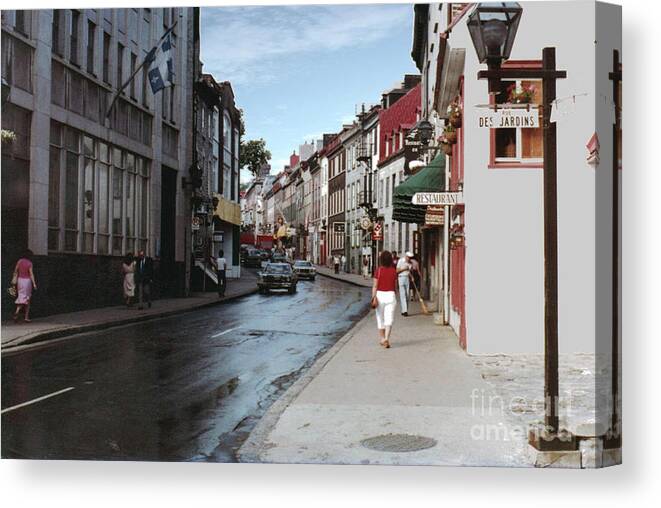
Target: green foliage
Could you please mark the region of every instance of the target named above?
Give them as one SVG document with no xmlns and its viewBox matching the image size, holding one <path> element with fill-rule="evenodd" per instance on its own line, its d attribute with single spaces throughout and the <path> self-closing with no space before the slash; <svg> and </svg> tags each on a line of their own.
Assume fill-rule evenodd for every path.
<svg viewBox="0 0 661 508">
<path fill-rule="evenodd" d="M 261 167 L 266 164 L 271 158 L 271 152 L 266 147 L 266 143 L 264 139 L 261 138 L 257 140 L 240 141 L 240 158 L 239 162 L 241 169 L 247 169 L 255 176 L 257 176 Z"/>
</svg>

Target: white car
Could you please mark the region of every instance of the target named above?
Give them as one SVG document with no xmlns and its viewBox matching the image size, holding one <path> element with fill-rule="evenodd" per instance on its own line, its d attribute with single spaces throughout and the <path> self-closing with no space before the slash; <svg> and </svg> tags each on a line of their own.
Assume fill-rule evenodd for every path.
<svg viewBox="0 0 661 508">
<path fill-rule="evenodd" d="M 297 274 L 299 279 L 307 278 L 314 281 L 316 277 L 316 270 L 313 264 L 309 261 L 301 260 L 296 260 L 293 265 L 294 272 Z"/>
</svg>

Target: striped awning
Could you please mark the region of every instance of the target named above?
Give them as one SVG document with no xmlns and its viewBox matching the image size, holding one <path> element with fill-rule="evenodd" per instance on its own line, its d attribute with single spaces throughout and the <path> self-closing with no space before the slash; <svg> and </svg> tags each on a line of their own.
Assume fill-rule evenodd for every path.
<svg viewBox="0 0 661 508">
<path fill-rule="evenodd" d="M 396 187 L 393 196 L 393 220 L 401 222 L 421 224 L 425 223 L 426 206 L 414 205 L 411 202 L 413 195 L 419 192 L 440 192 L 445 191 L 445 185 L 446 157 L 444 153 L 441 153 L 433 159 L 431 163 Z"/>
</svg>

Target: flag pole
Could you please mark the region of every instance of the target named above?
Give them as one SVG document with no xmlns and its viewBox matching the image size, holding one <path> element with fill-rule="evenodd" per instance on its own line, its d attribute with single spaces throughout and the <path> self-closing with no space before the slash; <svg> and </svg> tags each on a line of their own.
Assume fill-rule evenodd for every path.
<svg viewBox="0 0 661 508">
<path fill-rule="evenodd" d="M 116 102 L 120 95 L 135 77 L 140 70 L 147 64 L 151 64 L 154 59 L 158 47 L 165 38 L 170 34 L 177 24 L 179 20 L 175 20 L 173 24 L 166 31 L 159 40 L 149 52 L 141 64 L 137 67 L 126 81 L 122 85 L 113 96 L 113 99 L 104 117 L 108 118 Z"/>
</svg>

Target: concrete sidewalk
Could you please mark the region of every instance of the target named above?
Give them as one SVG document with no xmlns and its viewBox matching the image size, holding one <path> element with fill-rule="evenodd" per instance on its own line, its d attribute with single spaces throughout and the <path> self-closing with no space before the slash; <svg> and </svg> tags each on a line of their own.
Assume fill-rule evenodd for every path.
<svg viewBox="0 0 661 508">
<path fill-rule="evenodd" d="M 257 292 L 256 277 L 253 273 L 244 270 L 240 279 L 229 279 L 224 299 L 219 299 L 217 292 L 197 293 L 187 298 L 172 298 L 155 300 L 151 309 L 138 310 L 137 307 L 127 308 L 123 305 L 55 315 L 34 319 L 29 323 L 20 322 L 16 324 L 11 321 L 3 322 L 1 338 L 3 351 L 26 345 L 84 332 L 128 324 L 171 315 L 213 305 Z"/>
<path fill-rule="evenodd" d="M 315 265 L 318 274 L 323 276 L 350 283 L 355 285 L 367 287 L 372 287 L 373 283 L 373 279 L 371 277 L 365 278 L 363 276 L 354 274 L 348 273 L 341 271 L 337 274 L 334 273 L 334 269 L 329 268 L 321 265 Z"/>
<path fill-rule="evenodd" d="M 239 451 L 239 459 L 244 462 L 420 465 L 531 466 L 525 435 L 510 434 L 509 422 L 497 411 L 490 411 L 486 405 L 494 393 L 466 354 L 458 345 L 458 339 L 450 328 L 434 325 L 431 316 L 420 315 L 418 304 L 412 304 L 409 318 L 397 316 L 391 340 L 392 346 L 388 351 L 379 346 L 373 311 L 328 352 L 274 404 Z"/>
</svg>

